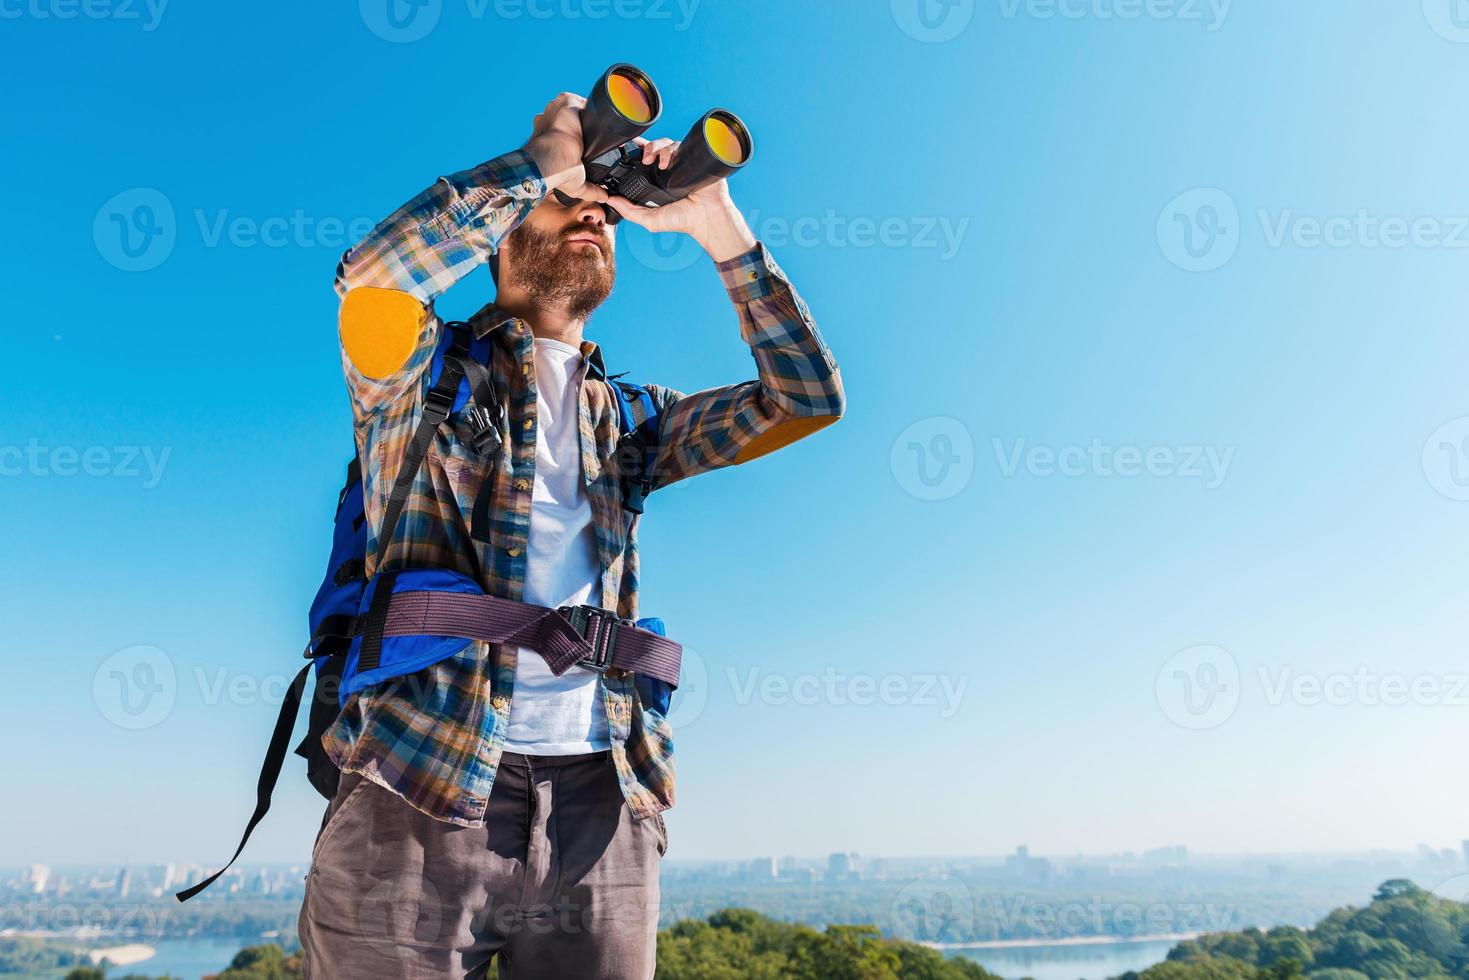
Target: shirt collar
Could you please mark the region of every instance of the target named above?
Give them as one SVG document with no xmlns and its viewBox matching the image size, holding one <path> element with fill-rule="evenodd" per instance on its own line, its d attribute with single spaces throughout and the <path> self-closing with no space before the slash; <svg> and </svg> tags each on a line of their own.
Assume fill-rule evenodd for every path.
<svg viewBox="0 0 1469 980">
<path fill-rule="evenodd" d="M 508 312 L 491 303 L 480 309 L 470 320 L 474 335 L 476 339 L 483 339 L 490 334 L 503 328 L 508 324 L 515 322 L 515 318 Z"/>
<path fill-rule="evenodd" d="M 493 302 L 480 309 L 470 320 L 475 339 L 482 339 L 492 334 L 520 321 L 510 313 L 498 307 Z M 598 380 L 604 380 L 607 375 L 600 347 L 594 342 L 584 339 L 579 346 L 590 376 Z"/>
</svg>

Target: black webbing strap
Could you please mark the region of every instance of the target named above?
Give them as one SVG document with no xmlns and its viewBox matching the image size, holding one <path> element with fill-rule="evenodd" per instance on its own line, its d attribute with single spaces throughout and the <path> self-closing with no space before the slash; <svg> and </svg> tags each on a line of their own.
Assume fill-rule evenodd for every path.
<svg viewBox="0 0 1469 980">
<path fill-rule="evenodd" d="M 396 579 L 399 574 L 395 571 L 379 573 L 375 580 L 374 593 L 363 623 L 362 637 L 357 668 L 358 673 L 374 669 L 380 665 L 385 623 Z"/>
<path fill-rule="evenodd" d="M 314 648 L 319 640 L 330 637 L 352 638 L 355 631 L 355 617 L 343 614 L 333 616 L 323 617 L 312 637 L 311 645 L 307 647 L 305 655 L 308 659 L 315 656 Z"/>
<path fill-rule="evenodd" d="M 177 901 L 184 902 L 209 886 L 230 867 L 243 851 L 253 831 L 269 810 L 272 795 L 289 748 L 290 737 L 297 717 L 305 686 L 313 665 L 309 662 L 298 672 L 284 698 L 262 766 L 257 785 L 257 801 L 255 809 L 245 828 L 242 838 L 234 854 L 225 866 L 202 881 L 176 894 Z"/>
<path fill-rule="evenodd" d="M 380 566 L 394 537 L 404 509 L 435 432 L 447 419 L 451 413 L 460 385 L 464 378 L 464 362 L 467 358 L 468 348 L 464 333 L 454 330 L 452 351 L 445 356 L 439 378 L 426 396 L 421 418 L 402 460 L 386 508 L 377 551 Z"/>
<path fill-rule="evenodd" d="M 471 539 L 487 544 L 492 541 L 494 482 L 493 466 L 504 443 L 505 413 L 488 367 L 469 357 L 462 357 L 460 366 L 469 380 L 473 403 L 470 415 L 475 451 L 491 460 L 492 468 L 477 493 L 470 520 Z"/>
</svg>

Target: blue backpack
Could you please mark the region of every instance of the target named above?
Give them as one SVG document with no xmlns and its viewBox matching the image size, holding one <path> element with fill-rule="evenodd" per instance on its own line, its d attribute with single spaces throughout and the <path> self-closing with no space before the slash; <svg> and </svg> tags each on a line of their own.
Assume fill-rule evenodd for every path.
<svg viewBox="0 0 1469 980">
<path fill-rule="evenodd" d="M 257 804 L 234 855 L 221 870 L 176 895 L 181 903 L 205 889 L 234 863 L 269 808 L 310 673 L 317 675 L 305 737 L 293 751 L 307 761 L 308 780 L 325 799 L 333 799 L 341 773 L 322 747 L 321 739 L 351 695 L 379 681 L 414 672 L 464 649 L 472 641 L 456 637 L 411 636 L 375 655 L 369 665 L 362 656 L 359 623 L 376 596 L 412 589 L 477 592 L 480 588 L 467 576 L 445 569 L 415 569 L 367 580 L 368 531 L 361 460 L 353 458 L 338 498 L 331 551 L 325 575 L 309 611 L 310 640 L 303 655 L 311 661 L 298 672 L 285 696 L 257 783 Z M 474 338 L 468 323 L 446 323 L 430 366 L 430 386 L 422 418 L 402 462 L 389 500 L 378 551 L 385 554 L 434 432 L 452 416 L 466 412 L 476 451 L 495 458 L 504 440 L 504 410 L 489 374 L 490 341 Z M 604 375 L 619 409 L 618 457 L 625 510 L 641 515 L 652 483 L 660 420 L 657 405 L 647 388 Z M 471 518 L 471 536 L 480 541 L 489 541 L 492 479 L 485 479 Z M 640 675 L 635 679 L 643 702 L 666 714 L 674 685 Z M 648 617 L 635 625 L 664 636 L 663 621 Z"/>
</svg>

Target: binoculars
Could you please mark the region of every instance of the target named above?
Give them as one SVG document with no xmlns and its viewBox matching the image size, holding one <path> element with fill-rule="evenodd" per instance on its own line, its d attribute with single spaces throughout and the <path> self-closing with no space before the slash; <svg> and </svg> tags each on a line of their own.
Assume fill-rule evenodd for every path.
<svg viewBox="0 0 1469 980">
<path fill-rule="evenodd" d="M 725 109 L 711 109 L 697 120 L 681 143 L 668 170 L 660 170 L 655 164 L 643 164 L 641 145 L 633 141 L 657 121 L 661 113 L 661 97 L 648 75 L 631 64 L 621 63 L 606 69 L 589 95 L 581 116 L 586 180 L 642 206 L 662 206 L 682 198 L 739 170 L 750 158 L 754 147 L 748 130 L 737 116 Z"/>
</svg>

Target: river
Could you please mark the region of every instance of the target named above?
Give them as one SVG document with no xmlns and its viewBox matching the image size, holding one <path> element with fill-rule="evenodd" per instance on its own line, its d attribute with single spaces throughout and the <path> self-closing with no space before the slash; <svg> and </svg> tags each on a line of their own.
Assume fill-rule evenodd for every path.
<svg viewBox="0 0 1469 980">
<path fill-rule="evenodd" d="M 1041 980 L 1103 980 L 1131 970 L 1140 970 L 1163 960 L 1175 940 L 1146 940 L 1135 942 L 1077 945 L 1048 945 L 995 948 L 963 948 L 950 950 L 950 954 L 970 959 L 1008 980 L 1025 977 Z M 186 980 L 199 980 L 202 976 L 222 971 L 240 949 L 264 941 L 250 938 L 193 938 L 150 941 L 157 954 L 128 968 L 109 971 L 114 977 L 133 972 L 149 976 L 171 976 Z"/>
<path fill-rule="evenodd" d="M 997 948 L 961 948 L 950 950 L 951 955 L 961 956 L 979 963 L 986 969 L 1008 979 L 1030 977 L 1036 980 L 1102 980 L 1130 971 L 1138 971 L 1162 961 L 1177 941 L 1169 939 L 1098 944 L 1017 946 Z"/>
</svg>

